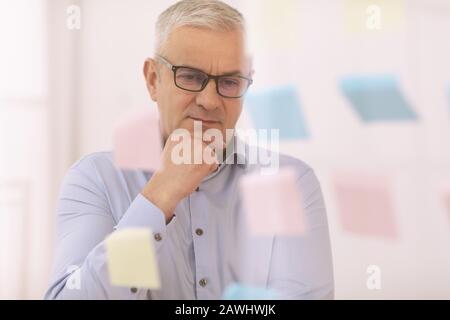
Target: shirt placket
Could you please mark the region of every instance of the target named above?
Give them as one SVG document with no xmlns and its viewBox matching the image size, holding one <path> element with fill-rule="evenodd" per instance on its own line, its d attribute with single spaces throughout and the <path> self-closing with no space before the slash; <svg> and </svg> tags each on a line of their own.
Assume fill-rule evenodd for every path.
<svg viewBox="0 0 450 320">
<path fill-rule="evenodd" d="M 197 299 L 212 299 L 211 283 L 212 284 L 210 264 L 208 257 L 209 248 L 210 244 L 208 244 L 208 217 L 205 208 L 205 201 L 201 187 L 190 196 L 191 229 L 193 242 L 195 261 L 195 290 Z"/>
</svg>

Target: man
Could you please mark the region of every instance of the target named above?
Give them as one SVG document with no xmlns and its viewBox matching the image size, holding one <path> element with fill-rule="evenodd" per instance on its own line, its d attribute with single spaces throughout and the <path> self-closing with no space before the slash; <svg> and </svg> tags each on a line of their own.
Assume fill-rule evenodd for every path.
<svg viewBox="0 0 450 320">
<path fill-rule="evenodd" d="M 234 129 L 242 110 L 243 96 L 251 83 L 252 72 L 251 61 L 246 53 L 244 19 L 238 11 L 219 1 L 179 1 L 160 15 L 156 30 L 156 55 L 145 62 L 144 73 L 149 93 L 158 106 L 164 149 L 162 153 L 163 167 L 153 172 L 119 170 L 114 166 L 111 153 L 96 153 L 83 158 L 70 169 L 63 184 L 58 209 L 58 237 L 53 279 L 45 297 L 52 299 L 220 299 L 225 288 L 234 282 L 246 282 L 239 268 L 239 252 L 246 248 L 256 254 L 258 264 L 254 273 L 260 276 L 255 283 L 276 290 L 282 299 L 310 299 L 333 298 L 334 292 L 332 263 L 326 213 L 319 183 L 311 169 L 302 161 L 280 154 L 280 167 L 289 166 L 295 168 L 299 189 L 303 197 L 304 210 L 309 222 L 308 235 L 303 237 L 270 237 L 258 242 L 248 242 L 241 236 L 243 211 L 237 183 L 242 176 L 259 169 L 258 164 L 249 164 L 247 155 L 234 149 L 232 141 L 225 140 L 227 157 L 232 156 L 236 161 L 230 164 L 222 159 L 214 163 L 188 164 L 174 164 L 170 156 L 175 144 L 170 137 L 176 129 L 186 129 L 193 133 L 194 121 L 200 121 L 205 129 L 216 128 L 226 136 L 226 129 Z M 111 233 L 130 227 L 150 227 L 153 233 L 161 280 L 161 290 L 117 287 L 110 284 L 106 260 L 104 238 Z M 69 281 L 75 274 L 80 282 L 78 287 L 71 286 Z M 202 142 L 202 148 L 208 147 Z"/>
</svg>

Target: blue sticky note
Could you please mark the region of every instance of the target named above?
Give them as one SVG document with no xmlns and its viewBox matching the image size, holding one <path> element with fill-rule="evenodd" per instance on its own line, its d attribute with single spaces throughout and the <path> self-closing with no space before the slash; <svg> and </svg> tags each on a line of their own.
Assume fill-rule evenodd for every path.
<svg viewBox="0 0 450 320">
<path fill-rule="evenodd" d="M 309 136 L 296 88 L 292 85 L 288 85 L 249 93 L 246 97 L 246 107 L 252 119 L 256 129 L 279 129 L 279 136 L 281 140 L 305 139 Z"/>
<path fill-rule="evenodd" d="M 341 90 L 349 101 L 351 105 L 364 122 L 397 121 L 408 121 L 418 119 L 416 114 L 403 95 L 399 87 L 396 77 L 392 75 L 379 75 L 375 76 L 349 76 L 341 79 L 340 84 Z"/>
<path fill-rule="evenodd" d="M 236 283 L 235 283 L 230 285 L 224 290 L 223 297 L 224 300 L 271 300 L 276 299 L 278 295 L 274 290 L 262 287 L 248 286 Z"/>
</svg>

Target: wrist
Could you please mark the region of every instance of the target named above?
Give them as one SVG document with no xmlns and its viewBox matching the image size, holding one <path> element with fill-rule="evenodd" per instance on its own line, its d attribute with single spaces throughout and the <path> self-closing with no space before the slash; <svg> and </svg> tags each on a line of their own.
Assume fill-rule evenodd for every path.
<svg viewBox="0 0 450 320">
<path fill-rule="evenodd" d="M 166 223 L 167 225 L 173 217 L 176 206 L 178 202 L 175 197 L 171 193 L 166 191 L 161 187 L 156 186 L 156 184 L 152 184 L 151 180 L 146 186 L 142 192 L 142 195 L 160 209 L 163 213 L 165 217 Z"/>
</svg>

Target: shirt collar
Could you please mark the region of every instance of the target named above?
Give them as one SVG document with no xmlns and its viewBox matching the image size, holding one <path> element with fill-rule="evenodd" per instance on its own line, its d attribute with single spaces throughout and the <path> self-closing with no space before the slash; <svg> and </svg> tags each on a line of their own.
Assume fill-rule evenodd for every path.
<svg viewBox="0 0 450 320">
<path fill-rule="evenodd" d="M 234 134 L 232 138 L 228 144 L 226 148 L 225 156 L 225 160 L 220 161 L 218 169 L 206 176 L 203 180 L 204 181 L 211 179 L 222 171 L 225 166 L 230 165 L 235 165 L 241 168 L 245 169 L 247 165 L 247 160 L 248 146 L 238 137 Z"/>
<path fill-rule="evenodd" d="M 247 145 L 234 133 L 233 137 L 228 144 L 226 150 L 226 157 L 224 161 L 222 161 L 220 165 L 227 164 L 237 165 L 241 167 L 245 167 L 247 163 L 247 159 L 246 154 L 248 153 L 247 149 Z"/>
</svg>

